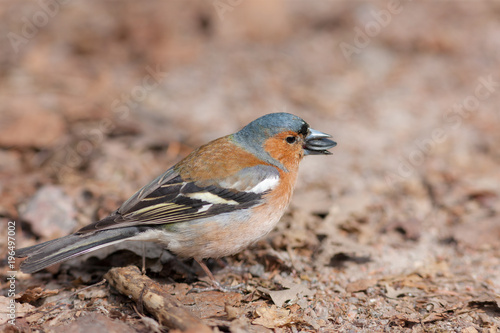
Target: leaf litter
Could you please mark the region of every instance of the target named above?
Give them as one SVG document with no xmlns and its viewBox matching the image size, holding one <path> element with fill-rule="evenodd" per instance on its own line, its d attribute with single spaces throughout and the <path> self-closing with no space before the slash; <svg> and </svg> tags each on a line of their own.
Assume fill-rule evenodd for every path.
<svg viewBox="0 0 500 333">
<path fill-rule="evenodd" d="M 273 232 L 247 250 L 229 258 L 207 261 L 218 280 L 226 286 L 244 285 L 238 293 L 190 292 L 193 286 L 203 285 L 203 272 L 191 261 L 182 261 L 154 246 L 147 247 L 147 275 L 214 331 L 247 332 L 427 332 L 431 331 L 496 332 L 500 327 L 500 260 L 499 233 L 500 205 L 498 89 L 495 74 L 491 74 L 492 85 L 481 87 L 492 71 L 489 56 L 496 51 L 493 37 L 500 28 L 493 3 L 458 4 L 452 8 L 443 4 L 408 3 L 370 43 L 346 62 L 338 43 L 354 39 L 353 29 L 370 23 L 370 12 L 385 9 L 386 3 L 321 3 L 247 2 L 227 13 L 223 22 L 210 3 L 195 1 L 181 5 L 174 2 L 129 3 L 119 9 L 109 2 L 69 5 L 26 46 L 20 59 L 1 54 L 3 102 L 0 114 L 0 222 L 17 221 L 16 247 L 32 245 L 75 230 L 113 211 L 132 193 L 201 144 L 232 131 L 265 112 L 285 111 L 301 115 L 315 128 L 331 133 L 339 144 L 328 158 L 309 157 L 303 161 L 291 207 Z M 142 244 L 128 244 L 73 260 L 33 275 L 16 274 L 17 327 L 0 322 L 2 330 L 43 331 L 77 330 L 158 332 L 168 330 L 138 303 L 101 281 L 112 266 L 141 265 Z M 123 100 L 135 91 L 153 63 L 169 74 L 140 101 Z M 456 114 L 452 106 L 472 100 L 475 90 L 492 93 L 475 107 Z M 7 306 L 9 267 L 0 264 L 3 309 Z M 24 11 L 22 4 L 13 5 L 3 20 L 12 26 Z M 277 18 L 264 24 L 251 23 L 263 12 Z M 6 228 L 0 228 L 0 250 L 6 255 Z M 129 106 L 129 113 L 113 114 L 116 103 Z M 79 25 L 90 27 L 84 34 L 76 32 Z M 456 23 L 468 28 L 456 34 Z M 429 140 L 441 130 L 441 140 Z"/>
</svg>

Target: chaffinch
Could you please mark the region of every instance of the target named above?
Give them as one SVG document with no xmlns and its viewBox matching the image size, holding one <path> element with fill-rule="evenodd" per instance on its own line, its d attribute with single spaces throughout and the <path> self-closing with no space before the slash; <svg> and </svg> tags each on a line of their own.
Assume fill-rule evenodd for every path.
<svg viewBox="0 0 500 333">
<path fill-rule="evenodd" d="M 215 140 L 198 148 L 181 161 L 138 191 L 109 216 L 87 226 L 68 236 L 18 250 L 16 257 L 29 257 L 20 265 L 21 272 L 32 273 L 59 262 L 126 240 L 156 241 L 178 256 L 185 258 L 194 258 L 213 280 L 213 276 L 201 259 L 217 258 L 237 253 L 268 234 L 278 222 L 290 201 L 297 176 L 299 163 L 305 155 L 332 154 L 327 150 L 337 145 L 329 139 L 330 135 L 314 130 L 302 118 L 286 113 L 271 113 L 255 120 L 236 133 Z"/>
</svg>

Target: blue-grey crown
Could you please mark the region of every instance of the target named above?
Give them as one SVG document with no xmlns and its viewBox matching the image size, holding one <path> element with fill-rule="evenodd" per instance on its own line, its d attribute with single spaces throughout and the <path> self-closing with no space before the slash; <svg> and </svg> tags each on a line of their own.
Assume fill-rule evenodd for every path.
<svg viewBox="0 0 500 333">
<path fill-rule="evenodd" d="M 278 161 L 271 157 L 268 153 L 263 150 L 263 146 L 266 140 L 275 135 L 284 131 L 292 131 L 306 136 L 308 134 L 309 126 L 303 119 L 294 115 L 287 113 L 271 113 L 254 120 L 232 136 L 235 143 L 245 148 L 261 159 L 280 168 L 284 169 L 284 166 Z"/>
</svg>

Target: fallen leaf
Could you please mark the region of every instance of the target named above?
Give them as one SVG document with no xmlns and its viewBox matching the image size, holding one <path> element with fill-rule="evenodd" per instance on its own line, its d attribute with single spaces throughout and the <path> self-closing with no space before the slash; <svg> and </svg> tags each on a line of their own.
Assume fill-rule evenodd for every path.
<svg viewBox="0 0 500 333">
<path fill-rule="evenodd" d="M 16 297 L 16 301 L 20 303 L 31 303 L 41 298 L 46 298 L 46 297 L 58 294 L 60 292 L 57 290 L 44 290 L 43 288 L 39 287 L 30 287 L 32 288 L 28 288 L 25 292 L 21 294 Z"/>
<path fill-rule="evenodd" d="M 403 296 L 411 296 L 413 297 L 417 295 L 422 293 L 422 291 L 416 288 L 410 288 L 406 287 L 398 289 L 396 289 L 391 286 L 387 284 L 386 286 L 385 284 L 386 293 L 386 297 L 393 299 L 395 299 L 399 298 Z"/>
<path fill-rule="evenodd" d="M 12 309 L 14 309 L 15 317 L 13 318 L 21 318 L 25 316 L 27 312 L 34 311 L 35 307 L 27 303 L 19 303 L 14 301 L 14 298 L 2 296 L 0 296 L 0 304 L 3 313 L 0 317 L 0 326 L 8 322 L 8 320 L 13 319 L 9 316 Z"/>
<path fill-rule="evenodd" d="M 228 319 L 236 319 L 240 317 L 244 313 L 245 309 L 241 307 L 233 306 L 225 304 L 225 311 L 227 315 Z"/>
<path fill-rule="evenodd" d="M 305 286 L 301 284 L 296 284 L 287 289 L 283 290 L 275 291 L 268 290 L 264 288 L 258 288 L 259 290 L 264 292 L 270 296 L 273 302 L 276 306 L 281 307 L 287 301 L 293 301 L 297 300 L 301 296 L 312 296 L 314 293 Z"/>
<path fill-rule="evenodd" d="M 356 293 L 354 292 L 364 291 L 367 289 L 376 285 L 378 281 L 377 279 L 362 279 L 349 283 L 346 287 L 346 291 L 350 293 Z"/>
<path fill-rule="evenodd" d="M 268 328 L 275 328 L 283 326 L 288 324 L 292 322 L 293 317 L 290 315 L 290 311 L 286 309 L 280 309 L 273 305 L 270 307 L 263 306 L 256 309 L 256 314 L 260 317 L 255 319 L 252 323 L 257 325 L 261 325 Z"/>
</svg>

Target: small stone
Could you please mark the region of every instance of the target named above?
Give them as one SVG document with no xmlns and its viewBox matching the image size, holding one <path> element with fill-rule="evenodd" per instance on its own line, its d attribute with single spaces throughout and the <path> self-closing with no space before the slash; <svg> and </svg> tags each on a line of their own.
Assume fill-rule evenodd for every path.
<svg viewBox="0 0 500 333">
<path fill-rule="evenodd" d="M 265 268 L 263 265 L 259 264 L 255 264 L 249 268 L 249 272 L 254 276 L 258 277 L 262 277 L 262 276 L 265 272 Z"/>
<path fill-rule="evenodd" d="M 55 238 L 67 235 L 75 230 L 77 223 L 75 219 L 76 213 L 74 206 L 73 200 L 65 194 L 61 188 L 56 186 L 44 186 L 38 190 L 34 196 L 30 200 L 20 211 L 20 216 L 22 220 L 29 222 L 34 233 L 44 238 Z"/>
</svg>

